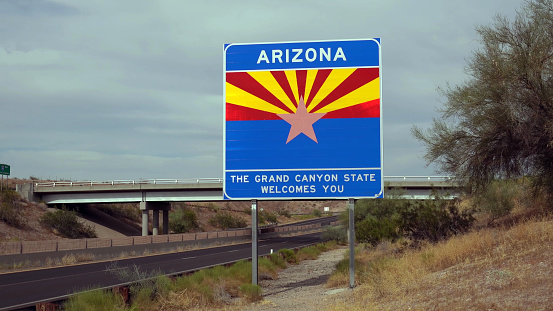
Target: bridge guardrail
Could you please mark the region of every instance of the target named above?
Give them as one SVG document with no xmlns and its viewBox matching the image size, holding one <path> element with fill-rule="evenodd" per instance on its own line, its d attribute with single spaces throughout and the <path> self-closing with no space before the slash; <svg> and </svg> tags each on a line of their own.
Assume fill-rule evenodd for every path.
<svg viewBox="0 0 553 311">
<path fill-rule="evenodd" d="M 385 183 L 387 181 L 448 181 L 453 180 L 454 177 L 450 176 L 385 176 L 384 179 Z"/>
<path fill-rule="evenodd" d="M 166 185 L 173 184 L 218 183 L 223 184 L 223 178 L 197 178 L 195 179 L 155 179 L 133 180 L 122 180 L 100 181 L 60 181 L 50 182 L 34 183 L 35 187 L 62 187 L 95 186 L 118 185 L 156 184 L 164 184 Z M 450 176 L 384 176 L 384 181 L 449 181 L 454 178 Z"/>
<path fill-rule="evenodd" d="M 185 184 L 214 183 L 218 183 L 223 184 L 223 178 L 197 178 L 195 179 L 159 179 L 137 180 L 122 180 L 100 181 L 60 181 L 50 182 L 34 183 L 35 187 L 62 187 L 95 186 L 118 185 L 129 185 L 152 184 Z"/>
</svg>

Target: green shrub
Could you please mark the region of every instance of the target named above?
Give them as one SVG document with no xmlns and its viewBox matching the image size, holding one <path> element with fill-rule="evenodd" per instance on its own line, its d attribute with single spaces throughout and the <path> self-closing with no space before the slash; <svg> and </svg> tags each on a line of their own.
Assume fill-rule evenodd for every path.
<svg viewBox="0 0 553 311">
<path fill-rule="evenodd" d="M 228 270 L 229 270 L 227 275 L 231 277 L 231 278 L 235 280 L 239 280 L 242 282 L 251 282 L 252 276 L 252 266 L 251 261 L 244 260 L 240 260 L 231 266 Z"/>
<path fill-rule="evenodd" d="M 166 294 L 172 289 L 173 289 L 171 281 L 167 276 L 163 275 L 161 271 L 157 270 L 145 270 L 136 265 L 120 267 L 117 262 L 113 262 L 109 265 L 108 265 L 106 270 L 116 277 L 116 278 L 124 283 L 130 283 L 130 290 L 134 305 L 144 305 L 151 301 L 160 294 Z"/>
<path fill-rule="evenodd" d="M 280 268 L 284 268 L 286 267 L 286 263 L 282 256 L 281 256 L 277 253 L 271 253 L 269 257 L 269 258 L 274 265 Z"/>
<path fill-rule="evenodd" d="M 453 235 L 467 231 L 471 226 L 474 221 L 473 213 L 472 209 L 460 212 L 458 202 L 454 200 L 433 199 L 429 200 L 413 201 L 406 209 L 401 212 L 401 228 L 404 233 L 404 235 L 415 241 L 425 240 L 435 242 L 448 238 Z"/>
<path fill-rule="evenodd" d="M 70 211 L 63 207 L 61 208 L 63 209 L 52 212 L 48 212 L 43 215 L 40 220 L 40 223 L 47 228 L 55 229 L 64 237 L 73 239 L 84 238 L 93 238 L 97 237 L 96 233 L 93 227 L 90 226 L 79 220 L 75 211 Z"/>
<path fill-rule="evenodd" d="M 318 247 L 314 246 L 308 246 L 310 247 L 305 247 L 298 250 L 296 257 L 300 258 L 300 260 L 308 259 L 313 260 L 317 258 L 320 255 L 321 251 Z"/>
<path fill-rule="evenodd" d="M 507 215 L 511 212 L 515 205 L 515 200 L 523 194 L 521 188 L 516 181 L 510 180 L 498 180 L 493 182 L 476 194 L 475 199 L 473 203 L 473 207 L 481 211 L 489 213 L 491 217 L 490 223 L 497 218 Z"/>
<path fill-rule="evenodd" d="M 169 214 L 169 225 L 171 229 L 174 233 L 184 233 L 192 231 L 200 227 L 197 219 L 197 215 L 194 211 L 182 208 L 177 208 Z"/>
<path fill-rule="evenodd" d="M 209 220 L 209 224 L 216 227 L 223 229 L 236 228 L 243 228 L 247 226 L 247 224 L 243 219 L 236 217 L 235 217 L 228 213 L 224 212 L 219 212 L 211 218 Z"/>
<path fill-rule="evenodd" d="M 284 216 L 285 217 L 290 218 L 292 217 L 289 211 L 288 210 L 283 208 L 278 211 L 278 215 Z"/>
<path fill-rule="evenodd" d="M 166 296 L 173 288 L 172 280 L 166 275 L 160 275 L 155 279 L 155 284 L 156 292 L 160 295 Z"/>
<path fill-rule="evenodd" d="M 151 287 L 141 287 L 134 291 L 131 290 L 131 295 L 132 299 L 131 300 L 132 304 L 130 310 L 150 310 L 153 308 L 154 304 L 153 300 L 156 298 L 155 293 Z"/>
<path fill-rule="evenodd" d="M 265 215 L 262 213 L 258 213 L 258 223 L 264 223 L 266 222 Z"/>
<path fill-rule="evenodd" d="M 357 240 L 374 245 L 378 244 L 381 240 L 396 240 L 399 236 L 397 230 L 399 225 L 392 220 L 387 218 L 379 219 L 373 216 L 369 215 L 363 220 L 357 223 L 355 229 L 355 236 Z"/>
<path fill-rule="evenodd" d="M 63 310 L 72 311 L 93 311 L 100 310 L 98 311 L 125 310 L 125 304 L 121 296 L 113 293 L 112 291 L 101 290 L 97 290 L 87 291 L 73 295 L 64 303 Z"/>
<path fill-rule="evenodd" d="M 292 250 L 284 248 L 284 249 L 279 250 L 278 253 L 281 254 L 281 255 L 287 263 L 297 263 L 298 261 L 295 252 Z"/>
<path fill-rule="evenodd" d="M 322 213 L 321 210 L 317 209 L 314 209 L 313 212 L 312 212 L 315 217 L 322 217 Z"/>
<path fill-rule="evenodd" d="M 266 257 L 259 257 L 258 259 L 258 263 L 259 273 L 268 273 L 268 274 L 276 276 L 277 268 L 277 267 L 271 259 Z"/>
<path fill-rule="evenodd" d="M 26 224 L 26 220 L 21 212 L 21 207 L 19 202 L 20 198 L 16 191 L 10 190 L 2 190 L 0 193 L 0 220 L 13 227 L 19 228 L 23 228 Z"/>
<path fill-rule="evenodd" d="M 347 235 L 346 228 L 343 226 L 326 226 L 324 232 L 323 230 L 322 237 L 321 237 L 323 241 L 329 241 L 333 240 L 339 243 L 346 243 L 347 241 Z"/>
<path fill-rule="evenodd" d="M 434 242 L 447 238 L 452 235 L 467 231 L 474 221 L 473 210 L 460 211 L 458 201 L 454 200 L 446 200 L 434 194 L 433 199 L 423 200 L 411 200 L 394 197 L 375 200 L 376 199 L 359 200 L 356 204 L 354 214 L 357 241 L 375 245 L 384 240 L 394 241 L 401 237 L 407 237 L 416 242 L 423 240 Z M 348 211 L 342 214 L 341 219 L 347 225 Z"/>
<path fill-rule="evenodd" d="M 263 222 L 271 223 L 277 223 L 277 216 L 274 214 L 266 211 L 262 211 L 260 214 L 260 218 L 261 220 L 261 216 L 262 217 L 264 221 Z M 260 220 L 261 223 L 262 221 Z"/>
</svg>

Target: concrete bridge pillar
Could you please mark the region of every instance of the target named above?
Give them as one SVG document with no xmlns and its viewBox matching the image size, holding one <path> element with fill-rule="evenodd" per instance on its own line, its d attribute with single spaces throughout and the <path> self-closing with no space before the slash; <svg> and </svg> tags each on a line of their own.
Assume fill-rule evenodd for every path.
<svg viewBox="0 0 553 311">
<path fill-rule="evenodd" d="M 158 235 L 159 233 L 159 210 L 153 210 L 153 235 Z"/>
<path fill-rule="evenodd" d="M 148 234 L 149 216 L 149 211 L 147 210 L 142 210 L 142 236 L 147 236 Z M 141 204 L 142 206 L 142 201 Z"/>
<path fill-rule="evenodd" d="M 153 216 L 152 223 L 153 221 L 153 235 L 159 235 L 159 210 L 163 211 L 163 233 L 167 235 L 169 231 L 168 214 L 170 208 L 170 204 L 166 202 L 153 202 L 142 201 L 140 204 L 140 209 L 142 212 L 142 236 L 148 236 L 149 210 L 152 210 Z"/>
<path fill-rule="evenodd" d="M 169 234 L 169 210 L 162 210 L 163 214 L 163 234 Z"/>
</svg>

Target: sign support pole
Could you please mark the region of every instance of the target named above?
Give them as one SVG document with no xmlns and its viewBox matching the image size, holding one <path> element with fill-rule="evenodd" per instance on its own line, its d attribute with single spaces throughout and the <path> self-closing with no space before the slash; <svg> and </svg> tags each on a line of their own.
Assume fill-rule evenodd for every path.
<svg viewBox="0 0 553 311">
<path fill-rule="evenodd" d="M 349 285 L 352 290 L 355 285 L 355 271 L 354 256 L 355 240 L 354 217 L 354 209 L 355 199 L 349 198 L 348 202 L 349 222 Z"/>
<path fill-rule="evenodd" d="M 258 285 L 258 221 L 257 202 L 256 198 L 251 200 L 252 208 L 251 212 L 252 218 L 252 285 Z"/>
</svg>

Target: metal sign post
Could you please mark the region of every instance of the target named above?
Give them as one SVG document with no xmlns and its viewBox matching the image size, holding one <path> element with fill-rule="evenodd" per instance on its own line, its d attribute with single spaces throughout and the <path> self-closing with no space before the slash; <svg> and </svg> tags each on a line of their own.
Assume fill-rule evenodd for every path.
<svg viewBox="0 0 553 311">
<path fill-rule="evenodd" d="M 350 282 L 349 283 L 350 288 L 354 288 L 355 284 L 355 271 L 354 256 L 355 240 L 354 217 L 354 209 L 355 199 L 351 198 L 348 201 L 349 223 L 349 278 Z"/>
<path fill-rule="evenodd" d="M 9 176 L 10 174 L 10 166 L 6 164 L 0 164 L 0 175 L 2 176 L 0 186 L 0 190 L 3 190 L 3 177 L 4 175 Z"/>
<path fill-rule="evenodd" d="M 257 204 L 257 200 L 253 199 L 251 200 L 252 208 L 251 212 L 252 218 L 252 285 L 258 285 L 258 221 Z"/>
</svg>

